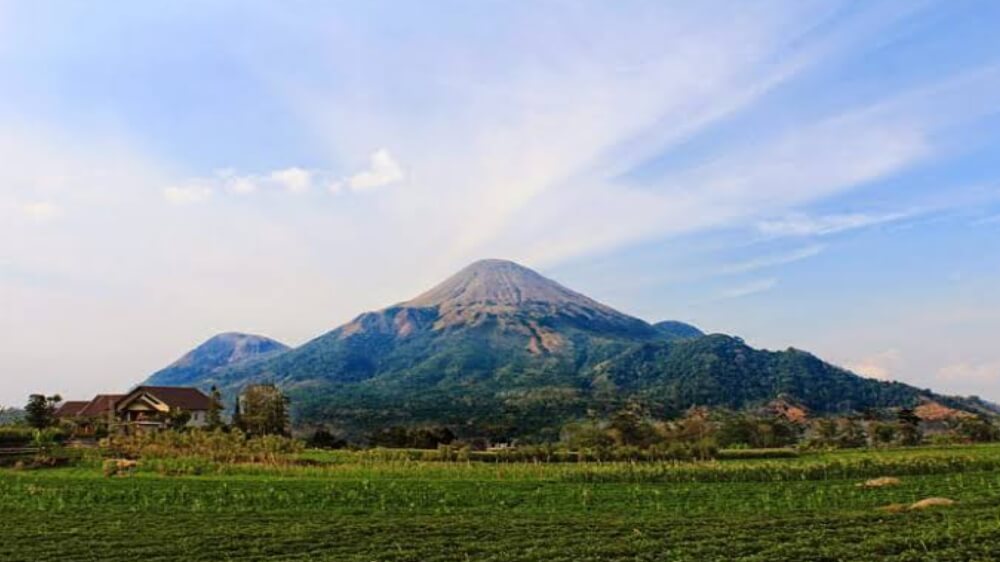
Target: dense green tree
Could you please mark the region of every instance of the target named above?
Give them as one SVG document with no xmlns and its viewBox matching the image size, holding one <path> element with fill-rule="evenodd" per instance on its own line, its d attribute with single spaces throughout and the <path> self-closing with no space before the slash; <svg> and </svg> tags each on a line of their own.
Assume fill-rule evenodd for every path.
<svg viewBox="0 0 1000 562">
<path fill-rule="evenodd" d="M 246 427 L 244 423 L 241 410 L 240 401 L 239 396 L 235 401 L 233 414 L 232 416 L 231 423 L 232 427 L 244 432 L 246 431 Z"/>
<path fill-rule="evenodd" d="M 921 444 L 923 440 L 923 433 L 920 425 L 921 419 L 915 414 L 914 410 L 907 408 L 902 408 L 897 412 L 899 444 L 906 446 L 913 446 Z"/>
<path fill-rule="evenodd" d="M 267 384 L 249 385 L 239 398 L 241 405 L 241 424 L 249 435 L 288 435 L 290 427 L 290 421 L 288 408 L 289 400 L 275 385 Z"/>
<path fill-rule="evenodd" d="M 898 423 L 876 421 L 869 424 L 869 430 L 873 443 L 880 445 L 890 445 L 895 443 L 898 439 L 899 431 L 899 427 Z"/>
<path fill-rule="evenodd" d="M 837 444 L 839 448 L 858 448 L 865 447 L 868 442 L 868 436 L 863 426 L 858 420 L 851 418 L 843 418 L 838 425 Z"/>
<path fill-rule="evenodd" d="M 797 443 L 801 432 L 796 425 L 781 417 L 757 417 L 746 414 L 736 414 L 725 417 L 720 424 L 717 436 L 718 444 L 722 447 L 745 446 L 755 448 L 769 448 L 786 447 Z"/>
<path fill-rule="evenodd" d="M 25 408 L 25 420 L 28 425 L 37 429 L 44 429 L 55 425 L 56 421 L 55 413 L 58 405 L 62 400 L 60 396 L 56 395 L 47 397 L 41 394 L 34 394 L 29 397 L 29 400 Z"/>
<path fill-rule="evenodd" d="M 608 428 L 611 436 L 618 445 L 646 447 L 656 440 L 655 428 L 649 419 L 648 411 L 639 402 L 631 401 L 611 416 Z"/>
<path fill-rule="evenodd" d="M 607 449 L 614 446 L 614 440 L 609 433 L 606 424 L 602 424 L 593 420 L 578 422 L 572 422 L 565 425 L 560 433 L 560 441 L 572 450 L 591 449 Z"/>
<path fill-rule="evenodd" d="M 978 416 L 979 417 L 963 418 L 957 422 L 956 433 L 967 441 L 978 443 L 993 442 L 1000 441 L 1000 429 L 988 419 Z"/>
<path fill-rule="evenodd" d="M 831 447 L 836 445 L 838 430 L 836 421 L 832 418 L 820 418 L 813 423 L 813 443 L 819 445 L 826 447 Z"/>
</svg>

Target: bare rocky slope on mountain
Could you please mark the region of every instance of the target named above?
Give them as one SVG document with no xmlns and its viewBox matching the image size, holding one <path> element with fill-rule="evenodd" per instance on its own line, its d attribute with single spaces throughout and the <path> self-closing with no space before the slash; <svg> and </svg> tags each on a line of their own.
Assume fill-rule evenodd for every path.
<svg viewBox="0 0 1000 562">
<path fill-rule="evenodd" d="M 753 349 L 735 336 L 705 335 L 693 326 L 677 322 L 648 323 L 615 310 L 514 263 L 500 260 L 486 260 L 474 263 L 418 297 L 359 317 L 297 348 L 270 351 L 247 360 L 184 373 L 169 379 L 202 386 L 219 385 L 230 397 L 249 382 L 275 382 L 291 394 L 298 421 L 325 424 L 351 435 L 360 435 L 387 425 L 446 424 L 462 435 L 478 435 L 500 439 L 516 437 L 554 438 L 564 422 L 590 415 L 606 415 L 631 399 L 642 401 L 655 415 L 673 416 L 695 405 L 741 408 L 758 407 L 780 396 L 793 398 L 811 412 L 828 413 L 917 404 L 927 395 L 948 406 L 969 409 L 980 407 L 976 401 L 945 397 L 902 384 L 862 378 L 796 349 L 776 352 Z M 165 376 L 160 372 L 151 381 L 161 383 Z"/>
</svg>

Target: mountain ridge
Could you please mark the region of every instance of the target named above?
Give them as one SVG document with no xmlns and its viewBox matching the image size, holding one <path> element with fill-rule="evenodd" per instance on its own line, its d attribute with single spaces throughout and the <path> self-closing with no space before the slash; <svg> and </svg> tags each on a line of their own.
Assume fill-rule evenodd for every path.
<svg viewBox="0 0 1000 562">
<path fill-rule="evenodd" d="M 361 315 L 299 347 L 208 369 L 189 381 L 202 386 L 217 385 L 231 397 L 249 382 L 276 382 L 292 395 L 295 415 L 299 422 L 328 425 L 355 437 L 387 425 L 450 425 L 461 435 L 553 439 L 564 422 L 592 415 L 606 415 L 629 400 L 640 400 L 658 415 L 671 417 L 693 406 L 716 406 L 736 409 L 762 406 L 779 397 L 788 395 L 818 414 L 897 406 L 913 406 L 929 396 L 951 407 L 975 408 L 975 404 L 902 384 L 865 379 L 800 350 L 770 351 L 753 349 L 738 338 L 719 334 L 706 335 L 695 326 L 673 321 L 650 324 L 591 299 L 514 262 L 481 259 L 412 299 Z"/>
</svg>

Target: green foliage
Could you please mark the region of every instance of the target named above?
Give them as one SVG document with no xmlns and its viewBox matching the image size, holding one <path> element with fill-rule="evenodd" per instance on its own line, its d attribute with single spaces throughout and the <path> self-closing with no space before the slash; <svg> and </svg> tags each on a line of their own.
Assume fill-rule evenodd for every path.
<svg viewBox="0 0 1000 562">
<path fill-rule="evenodd" d="M 871 436 L 873 444 L 880 446 L 887 446 L 898 442 L 899 428 L 897 423 L 874 421 L 869 424 L 869 432 Z"/>
<path fill-rule="evenodd" d="M 275 463 L 290 462 L 290 456 L 301 452 L 305 447 L 300 441 L 277 435 L 249 437 L 238 431 L 227 432 L 193 429 L 184 432 L 170 431 L 141 432 L 131 435 L 114 435 L 101 442 L 102 450 L 116 457 L 147 461 L 155 459 L 182 459 L 199 458 L 221 463 Z"/>
<path fill-rule="evenodd" d="M 982 417 L 959 418 L 955 431 L 961 438 L 968 442 L 977 443 L 986 443 L 1000 441 L 1000 427 L 990 420 Z"/>
<path fill-rule="evenodd" d="M 491 332 L 418 333 L 401 342 L 387 336 L 331 340 L 325 352 L 314 361 L 302 362 L 308 355 L 284 356 L 275 360 L 276 373 L 294 378 L 297 373 L 318 372 L 339 373 L 329 381 L 314 381 L 307 392 L 295 394 L 298 417 L 303 422 L 331 423 L 347 430 L 348 437 L 369 434 L 382 427 L 445 424 L 459 428 L 458 438 L 485 437 L 492 441 L 554 441 L 565 424 L 592 413 L 604 419 L 631 402 L 640 403 L 657 419 L 676 417 L 693 405 L 739 410 L 759 405 L 781 395 L 791 396 L 814 414 L 844 413 L 863 409 L 915 404 L 925 392 L 905 385 L 859 378 L 799 350 L 773 352 L 754 350 L 735 338 L 717 335 L 684 340 L 635 342 L 602 338 L 564 326 L 565 339 L 572 344 L 565 352 L 533 357 L 518 340 Z M 344 357 L 344 363 L 324 367 L 320 357 Z M 785 427 L 776 427 L 772 442 L 787 442 Z"/>
<path fill-rule="evenodd" d="M 436 449 L 441 445 L 451 444 L 455 439 L 454 433 L 448 427 L 425 427 L 409 428 L 397 426 L 392 426 L 373 433 L 369 438 L 369 442 L 375 447 L 425 449 Z"/>
<path fill-rule="evenodd" d="M 255 384 L 247 387 L 239 397 L 239 427 L 251 435 L 259 436 L 264 435 L 287 435 L 290 429 L 289 406 L 289 399 L 275 385 L 267 384 Z"/>
<path fill-rule="evenodd" d="M 343 438 L 336 435 L 324 427 L 320 427 L 314 431 L 307 441 L 307 445 L 312 448 L 325 449 L 341 449 L 347 447 L 347 442 Z"/>
<path fill-rule="evenodd" d="M 0 428 L 0 448 L 6 448 L 25 447 L 30 445 L 34 439 L 35 435 L 36 429 L 30 427 L 20 426 L 5 426 Z"/>
<path fill-rule="evenodd" d="M 869 443 L 869 434 L 864 425 L 857 419 L 853 417 L 846 417 L 836 418 L 828 417 L 814 420 L 811 424 L 805 444 L 806 447 L 815 448 L 835 448 L 846 449 L 867 447 Z M 895 432 L 894 428 L 887 434 L 894 436 Z M 893 444 L 893 438 L 883 444 Z M 884 434 L 889 430 L 882 429 Z"/>
<path fill-rule="evenodd" d="M 192 416 L 190 412 L 179 409 L 171 409 L 166 416 L 167 427 L 175 431 L 179 431 L 184 430 L 190 421 Z"/>
<path fill-rule="evenodd" d="M 34 394 L 29 397 L 29 400 L 24 410 L 25 414 L 25 422 L 31 427 L 38 429 L 44 429 L 55 425 L 56 421 L 55 413 L 58 405 L 62 400 L 60 396 L 56 395 L 47 397 L 40 394 Z"/>
<path fill-rule="evenodd" d="M 642 448 L 647 448 L 658 440 L 654 426 L 649 417 L 649 412 L 638 402 L 631 401 L 611 416 L 608 426 L 609 433 L 616 444 L 620 446 L 630 446 Z"/>
<path fill-rule="evenodd" d="M 774 416 L 768 417 L 754 416 L 746 413 L 726 415 L 720 422 L 716 438 L 721 447 L 732 447 L 741 446 L 759 449 L 787 447 L 797 443 L 801 435 L 801 428 L 795 424 L 783 418 Z"/>
<path fill-rule="evenodd" d="M 906 446 L 915 446 L 921 444 L 923 440 L 923 434 L 920 425 L 920 419 L 911 408 L 901 408 L 897 415 L 897 426 L 900 444 Z"/>
</svg>

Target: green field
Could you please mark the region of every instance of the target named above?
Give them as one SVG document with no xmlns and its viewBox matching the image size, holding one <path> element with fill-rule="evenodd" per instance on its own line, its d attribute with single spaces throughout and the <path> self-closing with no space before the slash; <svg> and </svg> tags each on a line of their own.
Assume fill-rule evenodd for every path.
<svg viewBox="0 0 1000 562">
<path fill-rule="evenodd" d="M 96 462 L 70 468 L 23 471 L 0 468 L 0 560 L 357 560 L 431 561 L 436 560 L 868 560 L 959 561 L 1000 559 L 1000 446 L 981 446 L 805 455 L 790 459 L 726 460 L 707 463 L 666 464 L 448 463 L 379 459 L 351 453 L 306 453 L 303 465 L 215 465 L 174 460 L 149 463 L 132 476 L 107 478 Z M 878 509 L 889 504 L 908 504 L 935 495 L 959 501 L 955 506 L 891 513 Z M 873 476 L 899 476 L 901 485 L 867 490 L 855 485 Z"/>
</svg>

